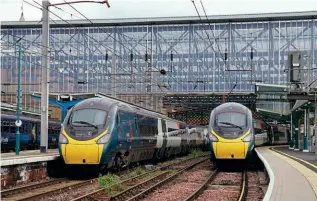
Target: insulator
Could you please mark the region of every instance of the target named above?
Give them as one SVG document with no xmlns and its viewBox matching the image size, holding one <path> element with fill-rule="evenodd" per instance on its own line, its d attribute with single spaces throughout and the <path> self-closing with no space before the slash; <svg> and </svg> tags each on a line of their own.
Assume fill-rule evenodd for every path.
<svg viewBox="0 0 317 201">
<path fill-rule="evenodd" d="M 253 49 L 251 49 L 251 60 L 253 60 Z"/>
<path fill-rule="evenodd" d="M 148 61 L 148 54 L 146 52 L 145 57 L 145 61 Z"/>
<path fill-rule="evenodd" d="M 130 56 L 130 61 L 133 61 L 133 53 L 131 53 Z"/>
<path fill-rule="evenodd" d="M 225 61 L 227 61 L 227 58 L 228 54 L 229 53 L 225 52 Z"/>
<path fill-rule="evenodd" d="M 108 61 L 108 53 L 106 53 L 105 58 L 106 61 Z"/>
<path fill-rule="evenodd" d="M 171 61 L 173 61 L 173 53 L 171 51 L 170 59 L 171 57 Z"/>
</svg>

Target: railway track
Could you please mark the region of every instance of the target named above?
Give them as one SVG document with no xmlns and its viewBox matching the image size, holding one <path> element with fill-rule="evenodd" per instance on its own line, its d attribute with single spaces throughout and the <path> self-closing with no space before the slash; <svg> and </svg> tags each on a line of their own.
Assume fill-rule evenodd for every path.
<svg viewBox="0 0 317 201">
<path fill-rule="evenodd" d="M 36 189 L 45 187 L 60 183 L 61 183 L 67 180 L 68 179 L 62 178 L 60 179 L 55 179 L 39 183 L 28 185 L 11 189 L 1 191 L 1 198 L 3 199 L 7 198 L 11 196 L 11 197 L 17 194 L 22 193 Z"/>
<path fill-rule="evenodd" d="M 202 162 L 207 160 L 207 158 L 203 158 L 199 157 L 200 158 L 190 158 L 183 161 L 180 161 L 176 163 L 160 167 L 160 170 L 154 170 L 134 177 L 123 181 L 117 184 L 115 184 L 108 189 L 106 189 L 109 193 L 105 194 L 105 189 L 101 188 L 95 191 L 82 196 L 72 200 L 73 201 L 96 200 L 112 200 L 110 201 L 119 200 L 137 200 L 141 198 L 146 194 L 152 191 L 175 177 L 186 170 L 187 170 Z M 118 187 L 118 185 L 125 187 L 125 190 L 113 190 Z M 174 171 L 167 171 L 168 167 L 174 169 Z"/>
<path fill-rule="evenodd" d="M 31 200 L 47 200 L 48 196 L 52 200 L 69 200 L 68 196 L 72 191 L 72 193 L 77 190 L 81 190 L 84 192 L 92 192 L 96 194 L 96 195 L 104 189 L 100 187 L 96 178 L 88 180 L 72 180 L 65 178 L 60 179 L 55 179 L 48 181 L 25 186 L 19 187 L 12 189 L 1 191 L 1 200 L 24 200 L 22 201 Z M 121 183 L 132 185 L 133 182 L 147 179 L 147 176 L 150 175 L 154 176 L 158 173 L 155 173 L 156 170 L 149 171 L 145 173 L 135 176 L 130 176 L 129 173 L 135 171 L 133 170 L 137 168 L 133 168 L 115 174 L 125 179 Z M 175 166 L 188 161 L 195 159 L 195 156 L 190 158 L 180 159 L 175 162 L 171 161 L 168 161 L 159 165 L 158 169 L 164 171 L 170 167 Z M 77 199 L 81 201 L 81 198 Z M 206 155 L 202 155 L 202 157 Z"/>
<path fill-rule="evenodd" d="M 56 180 L 50 181 L 32 185 L 17 188 L 8 190 L 3 192 L 1 192 L 1 200 L 17 200 L 22 201 L 31 200 L 37 200 L 42 198 L 45 196 L 70 190 L 76 188 L 80 187 L 83 185 L 87 185 L 92 183 L 96 181 L 92 180 L 88 180 L 82 181 L 76 180 L 62 179 L 58 179 Z"/>
<path fill-rule="evenodd" d="M 182 200 L 184 201 L 203 200 L 219 200 L 221 196 L 222 197 L 226 197 L 231 200 L 243 201 L 246 200 L 247 190 L 247 171 L 243 171 L 241 174 L 239 193 L 237 193 L 238 188 L 235 187 L 237 187 L 236 183 L 233 178 L 228 180 L 224 178 L 223 182 L 219 182 L 220 184 L 221 185 L 213 183 L 214 179 L 215 181 L 216 176 L 219 176 L 220 171 L 217 169 L 211 173 L 204 182 L 200 185 L 198 189 L 196 190 L 186 198 Z M 213 193 L 214 189 L 218 189 L 218 193 L 220 192 L 219 196 L 218 197 L 216 193 Z M 224 191 L 222 190 L 227 189 Z"/>
</svg>

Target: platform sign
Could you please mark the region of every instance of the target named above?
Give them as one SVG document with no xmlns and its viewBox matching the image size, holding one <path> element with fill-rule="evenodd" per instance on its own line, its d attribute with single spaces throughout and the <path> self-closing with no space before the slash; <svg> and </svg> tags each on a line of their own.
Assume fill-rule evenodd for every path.
<svg viewBox="0 0 317 201">
<path fill-rule="evenodd" d="M 15 124 L 18 128 L 19 127 L 22 125 L 22 121 L 20 120 L 16 120 Z"/>
</svg>

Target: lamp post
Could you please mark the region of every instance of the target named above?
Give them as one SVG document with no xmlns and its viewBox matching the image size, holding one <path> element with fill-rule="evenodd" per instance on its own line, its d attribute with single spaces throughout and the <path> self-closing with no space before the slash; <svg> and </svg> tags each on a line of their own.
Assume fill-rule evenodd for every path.
<svg viewBox="0 0 317 201">
<path fill-rule="evenodd" d="M 79 3 L 91 3 L 106 4 L 109 9 L 110 6 L 107 0 L 101 1 L 86 0 L 82 0 L 70 2 L 52 4 L 47 0 L 43 0 L 42 5 L 43 9 L 42 10 L 42 63 L 43 69 L 42 67 L 41 98 L 41 127 L 40 132 L 41 130 L 40 139 L 40 153 L 46 153 L 48 145 L 48 112 L 49 78 L 49 71 L 50 67 L 49 56 L 49 6 L 69 5 Z"/>
<path fill-rule="evenodd" d="M 22 52 L 27 53 L 33 54 L 37 52 L 32 51 L 22 50 L 22 45 L 20 42 L 19 46 L 18 55 L 18 72 L 17 95 L 16 100 L 17 104 L 16 109 L 17 118 L 15 124 L 17 128 L 16 129 L 16 140 L 15 151 L 16 155 L 19 155 L 20 151 L 20 136 L 21 138 L 20 128 L 22 124 L 22 122 L 20 119 L 21 98 L 21 75 L 22 57 Z M 0 52 L 5 53 L 16 53 L 16 50 L 3 50 Z M 15 43 L 17 43 L 21 40 L 19 40 Z"/>
<path fill-rule="evenodd" d="M 19 48 L 18 65 L 18 81 L 17 98 L 17 119 L 15 123 L 17 127 L 16 130 L 16 142 L 15 151 L 16 155 L 19 155 L 20 149 L 20 127 L 22 124 L 21 120 L 20 119 L 20 85 L 21 64 L 22 54 L 21 44 L 20 42 Z"/>
</svg>

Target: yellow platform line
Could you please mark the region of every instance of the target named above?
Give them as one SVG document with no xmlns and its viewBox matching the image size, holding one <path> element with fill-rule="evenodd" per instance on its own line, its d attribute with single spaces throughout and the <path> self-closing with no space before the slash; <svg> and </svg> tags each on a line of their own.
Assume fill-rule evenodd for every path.
<svg viewBox="0 0 317 201">
<path fill-rule="evenodd" d="M 300 161 L 316 169 L 317 171 L 317 166 L 304 160 L 291 155 L 285 153 L 277 150 L 273 147 L 271 148 L 276 152 L 281 153 L 279 154 L 285 155 L 289 157 Z"/>
<path fill-rule="evenodd" d="M 277 150 L 270 150 L 272 153 L 273 154 L 282 159 L 288 163 L 298 171 L 307 179 L 315 193 L 317 199 L 317 173 L 316 173 L 305 166 L 296 161 L 281 154 L 277 152 L 275 151 Z"/>
</svg>

